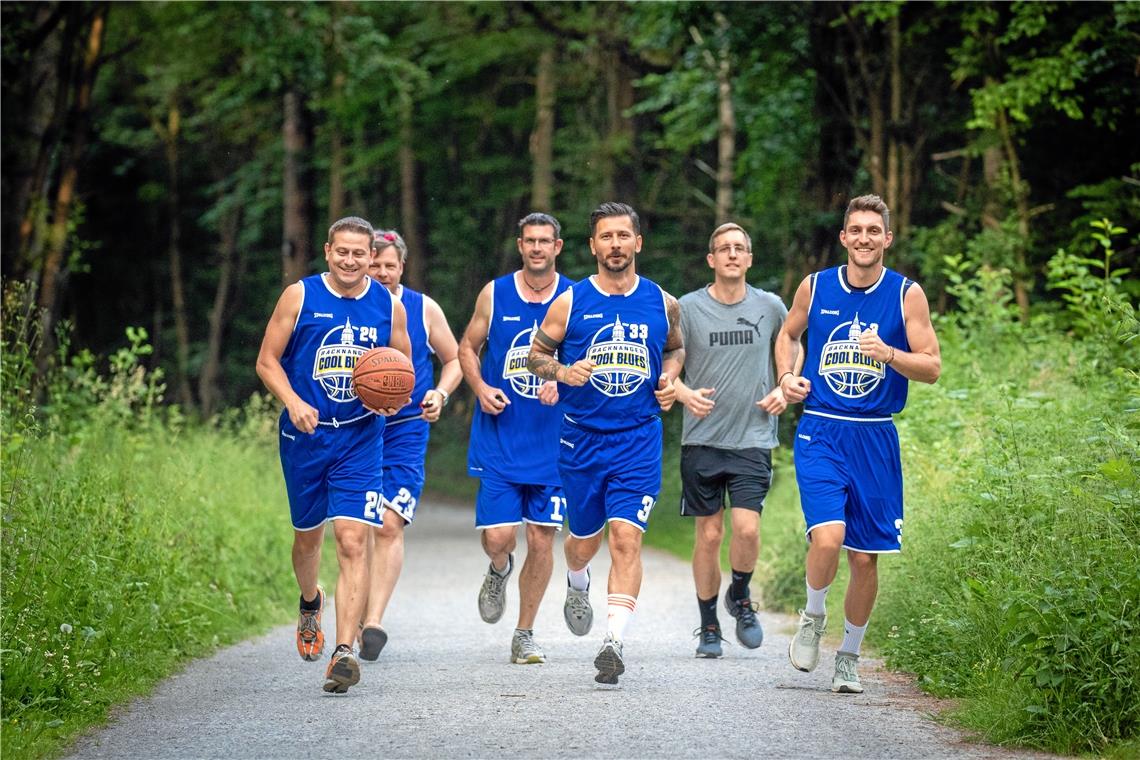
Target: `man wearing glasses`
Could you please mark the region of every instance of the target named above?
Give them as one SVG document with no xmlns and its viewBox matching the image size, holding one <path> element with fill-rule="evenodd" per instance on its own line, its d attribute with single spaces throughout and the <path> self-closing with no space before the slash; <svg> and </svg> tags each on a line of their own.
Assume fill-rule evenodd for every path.
<svg viewBox="0 0 1140 760">
<path fill-rule="evenodd" d="M 729 551 L 732 581 L 723 598 L 726 611 L 736 620 L 735 637 L 745 648 L 759 648 L 764 635 L 752 604 L 749 584 L 758 558 L 760 517 L 771 480 L 771 449 L 778 445 L 777 418 L 787 405 L 775 382 L 772 346 L 788 312 L 779 297 L 749 285 L 745 277 L 752 263 L 751 239 L 744 229 L 733 222 L 717 226 L 710 238 L 706 260 L 714 275 L 712 283 L 680 298 L 680 323 L 686 349 L 684 380 L 675 383 L 677 401 L 684 406 L 681 467 L 682 479 L 681 515 L 695 517 L 693 571 L 700 617 L 697 657 L 720 658 L 722 634 L 716 610 L 721 581 L 720 557 L 725 528 L 724 509 L 729 508 L 732 534 Z"/>
<path fill-rule="evenodd" d="M 468 455 L 468 474 L 480 479 L 475 520 L 484 551 L 491 560 L 478 596 L 479 614 L 486 623 L 497 623 L 504 613 L 507 581 L 513 570 L 518 525 L 526 524 L 527 554 L 518 580 L 520 599 L 518 619 L 511 646 L 511 662 L 519 664 L 545 663 L 545 655 L 533 637 L 533 623 L 552 573 L 554 532 L 563 525 L 566 504 L 557 467 L 559 413 L 557 383 L 544 381 L 527 371 L 527 358 L 534 335 L 554 299 L 571 286 L 571 281 L 557 272 L 554 264 L 563 247 L 558 220 L 547 213 L 532 213 L 520 220 L 517 244 L 523 268 L 487 283 L 477 298 L 474 313 L 459 344 L 459 358 L 464 377 L 477 399 L 470 435 Z"/>
</svg>

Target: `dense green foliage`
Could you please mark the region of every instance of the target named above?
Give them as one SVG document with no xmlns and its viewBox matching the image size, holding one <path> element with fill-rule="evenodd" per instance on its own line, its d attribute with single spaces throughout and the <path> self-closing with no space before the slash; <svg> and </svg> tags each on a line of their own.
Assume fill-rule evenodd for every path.
<svg viewBox="0 0 1140 760">
<path fill-rule="evenodd" d="M 117 372 L 102 381 L 84 373 L 56 380 L 51 413 L 40 415 L 20 401 L 19 386 L 11 381 L 29 360 L 25 347 L 10 341 L 20 316 L 5 308 L 3 350 L 4 385 L 0 472 L 3 484 L 0 649 L 3 664 L 1 752 L 11 758 L 51 755 L 78 732 L 104 719 L 111 707 L 143 693 L 187 661 L 286 621 L 295 588 L 287 565 L 292 533 L 283 510 L 284 494 L 271 441 L 272 412 L 258 404 L 214 427 L 184 426 L 163 407 L 150 406 L 162 384 L 136 364 L 140 343 L 117 356 Z"/>
</svg>

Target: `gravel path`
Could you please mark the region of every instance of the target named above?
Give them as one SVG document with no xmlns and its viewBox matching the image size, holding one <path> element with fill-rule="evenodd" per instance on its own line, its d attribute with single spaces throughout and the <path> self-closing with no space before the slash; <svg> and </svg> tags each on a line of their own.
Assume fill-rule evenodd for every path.
<svg viewBox="0 0 1140 760">
<path fill-rule="evenodd" d="M 926 717 L 931 701 L 918 695 L 903 679 L 862 666 L 863 695 L 831 694 L 832 654 L 826 647 L 818 670 L 808 675 L 791 669 L 786 654 L 793 618 L 760 613 L 767 637 L 759 650 L 745 650 L 730 637 L 723 660 L 696 659 L 691 633 L 698 623 L 689 564 L 659 552 L 646 551 L 643 590 L 625 644 L 627 671 L 617 688 L 594 685 L 592 661 L 604 633 L 607 559 L 604 549 L 593 565 L 595 628 L 586 638 L 574 637 L 560 615 L 565 585 L 561 541 L 556 544 L 555 572 L 536 625 L 536 637 L 549 658 L 546 665 L 517 666 L 509 663 L 510 639 L 517 613 L 517 575 L 512 577 L 506 615 L 493 627 L 479 620 L 475 599 L 486 566 L 469 509 L 425 503 L 407 537 L 406 568 L 384 622 L 391 638 L 377 663 L 365 663 L 361 683 L 342 696 L 325 695 L 320 687 L 326 662 L 305 663 L 295 655 L 291 625 L 193 664 L 74 745 L 72 758 L 270 758 L 318 756 L 333 758 L 753 757 L 996 758 L 1028 756 L 970 742 Z M 326 626 L 335 618 L 326 610 Z"/>
</svg>

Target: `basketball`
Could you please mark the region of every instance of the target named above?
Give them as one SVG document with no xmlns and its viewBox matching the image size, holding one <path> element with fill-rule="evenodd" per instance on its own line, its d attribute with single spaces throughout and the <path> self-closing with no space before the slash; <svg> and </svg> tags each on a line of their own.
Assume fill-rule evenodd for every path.
<svg viewBox="0 0 1140 760">
<path fill-rule="evenodd" d="M 374 348 L 364 353 L 357 362 L 352 375 L 353 387 L 357 395 L 366 406 L 375 409 L 402 408 L 408 403 L 415 384 L 415 371 L 410 359 L 396 349 L 384 346 Z"/>
</svg>

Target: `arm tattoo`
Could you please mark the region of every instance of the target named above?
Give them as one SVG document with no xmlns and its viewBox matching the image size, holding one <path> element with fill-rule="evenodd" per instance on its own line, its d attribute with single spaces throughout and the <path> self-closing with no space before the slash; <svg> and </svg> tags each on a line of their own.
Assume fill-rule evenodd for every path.
<svg viewBox="0 0 1140 760">
<path fill-rule="evenodd" d="M 551 351 L 555 351 L 559 346 L 560 342 L 553 339 L 547 335 L 539 328 L 536 332 L 534 339 L 537 342 L 541 343 L 543 346 Z"/>
<path fill-rule="evenodd" d="M 563 366 L 551 356 L 544 353 L 532 346 L 528 356 L 528 370 L 533 374 L 545 380 L 557 381 L 559 372 Z"/>
</svg>

